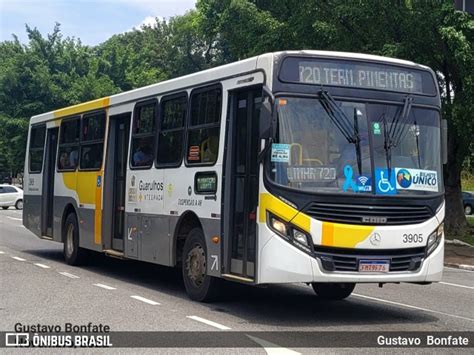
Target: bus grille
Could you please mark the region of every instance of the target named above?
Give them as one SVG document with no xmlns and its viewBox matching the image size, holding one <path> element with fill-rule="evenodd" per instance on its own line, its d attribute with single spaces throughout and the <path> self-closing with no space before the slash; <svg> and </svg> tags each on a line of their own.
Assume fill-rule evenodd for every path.
<svg viewBox="0 0 474 355">
<path fill-rule="evenodd" d="M 420 248 L 385 250 L 346 249 L 321 247 L 315 246 L 315 256 L 321 260 L 322 266 L 326 271 L 340 271 L 357 272 L 360 260 L 390 260 L 390 272 L 411 271 L 415 271 L 419 269 L 425 256 L 425 247 Z"/>
<path fill-rule="evenodd" d="M 401 225 L 422 223 L 434 216 L 429 208 L 425 206 L 386 206 L 364 205 L 330 204 L 328 203 L 311 203 L 303 212 L 314 218 L 322 221 L 352 224 L 387 225 Z"/>
</svg>

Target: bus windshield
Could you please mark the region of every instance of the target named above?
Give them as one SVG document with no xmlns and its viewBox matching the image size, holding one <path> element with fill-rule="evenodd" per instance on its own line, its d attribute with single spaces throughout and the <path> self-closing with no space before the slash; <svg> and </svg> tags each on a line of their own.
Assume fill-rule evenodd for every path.
<svg viewBox="0 0 474 355">
<path fill-rule="evenodd" d="M 396 105 L 343 101 L 335 101 L 336 107 L 328 108 L 324 99 L 314 98 L 282 97 L 277 100 L 278 130 L 271 148 L 270 175 L 274 182 L 289 188 L 313 192 L 370 194 L 385 195 L 423 195 L 441 192 L 442 186 L 440 144 L 440 124 L 439 113 L 435 110 L 413 107 L 408 112 L 405 121 L 398 120 L 404 104 Z M 396 140 L 389 134 L 395 130 L 399 133 Z M 392 143 L 387 150 L 387 141 Z M 334 111 L 339 111 L 339 115 L 334 115 Z"/>
</svg>

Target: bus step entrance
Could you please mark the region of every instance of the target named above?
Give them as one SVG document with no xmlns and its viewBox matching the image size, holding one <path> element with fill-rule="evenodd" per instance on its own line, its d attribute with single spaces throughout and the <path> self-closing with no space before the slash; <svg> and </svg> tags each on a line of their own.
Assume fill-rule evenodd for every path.
<svg viewBox="0 0 474 355">
<path fill-rule="evenodd" d="M 121 259 L 125 259 L 124 253 L 116 250 L 111 249 L 107 249 L 103 251 L 106 255 L 107 256 L 116 258 Z"/>
<path fill-rule="evenodd" d="M 249 278 L 232 274 L 222 274 L 222 277 L 225 279 L 233 280 L 234 281 L 245 283 L 253 283 L 256 281 L 253 279 Z"/>
</svg>

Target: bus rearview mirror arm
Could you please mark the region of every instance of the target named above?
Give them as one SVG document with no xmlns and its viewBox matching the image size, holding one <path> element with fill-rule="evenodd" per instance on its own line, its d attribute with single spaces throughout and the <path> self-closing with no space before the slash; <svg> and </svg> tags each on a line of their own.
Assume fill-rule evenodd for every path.
<svg viewBox="0 0 474 355">
<path fill-rule="evenodd" d="M 448 160 L 448 123 L 446 119 L 442 119 L 441 122 L 441 130 L 442 156 L 442 164 L 447 164 Z"/>
<path fill-rule="evenodd" d="M 263 86 L 262 93 L 262 103 L 260 112 L 259 133 L 260 139 L 268 139 L 273 136 L 273 107 L 274 97 L 270 90 L 267 86 Z"/>
<path fill-rule="evenodd" d="M 260 139 L 269 139 L 272 135 L 272 125 L 273 127 L 272 120 L 272 104 L 268 97 L 264 97 L 262 104 L 260 113 L 259 132 Z"/>
</svg>

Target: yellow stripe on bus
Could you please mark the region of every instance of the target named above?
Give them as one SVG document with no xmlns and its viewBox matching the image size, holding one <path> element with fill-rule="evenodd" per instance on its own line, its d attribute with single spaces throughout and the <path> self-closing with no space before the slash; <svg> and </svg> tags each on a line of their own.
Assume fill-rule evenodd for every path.
<svg viewBox="0 0 474 355">
<path fill-rule="evenodd" d="M 102 207 L 102 184 L 103 170 L 96 172 L 88 172 L 84 171 L 66 172 L 62 173 L 63 180 L 66 187 L 71 190 L 76 192 L 79 200 L 79 204 L 95 205 L 94 220 L 94 240 L 96 244 L 100 244 L 101 242 Z M 97 186 L 97 181 L 99 175 L 101 178 L 100 186 Z"/>
<path fill-rule="evenodd" d="M 321 245 L 326 246 L 346 248 L 353 248 L 359 243 L 363 241 L 373 233 L 375 227 L 371 226 L 367 226 L 351 225 L 334 223 L 326 222 L 322 222 L 322 232 Z"/>
<path fill-rule="evenodd" d="M 310 217 L 300 212 L 294 208 L 285 203 L 279 199 L 268 193 L 261 193 L 260 196 L 259 221 L 263 223 L 266 223 L 267 210 L 272 213 L 279 217 L 286 222 L 290 222 L 300 228 L 304 231 L 310 233 Z"/>
<path fill-rule="evenodd" d="M 94 240 L 96 244 L 101 244 L 101 235 L 102 213 L 102 208 L 101 204 L 102 200 L 102 170 L 96 177 L 95 201 L 95 208 L 94 231 Z M 100 184 L 96 183 L 99 178 L 100 176 Z"/>
<path fill-rule="evenodd" d="M 103 98 L 94 100 L 88 102 L 75 105 L 54 111 L 54 117 L 57 118 L 85 112 L 103 108 L 108 107 L 110 103 L 110 97 Z"/>
</svg>

